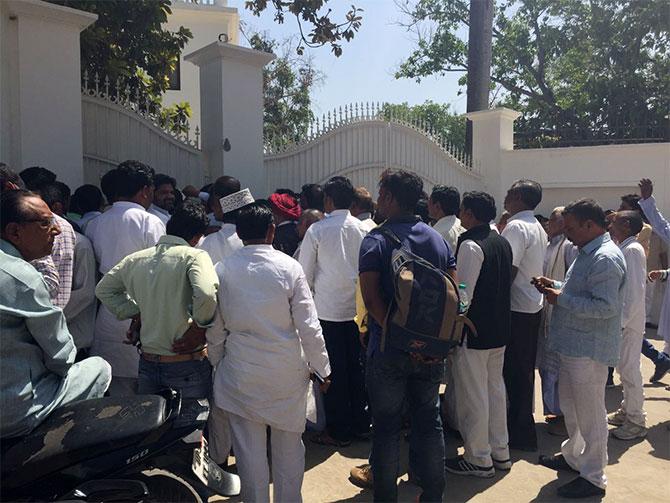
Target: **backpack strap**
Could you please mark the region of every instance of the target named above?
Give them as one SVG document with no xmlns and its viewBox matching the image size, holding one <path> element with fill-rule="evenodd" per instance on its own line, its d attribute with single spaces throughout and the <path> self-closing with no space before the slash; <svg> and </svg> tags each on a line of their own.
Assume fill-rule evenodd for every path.
<svg viewBox="0 0 670 503">
<path fill-rule="evenodd" d="M 391 229 L 383 225 L 376 228 L 375 230 L 381 234 L 386 238 L 393 243 L 394 247 L 397 248 L 402 246 L 402 241 Z"/>
</svg>

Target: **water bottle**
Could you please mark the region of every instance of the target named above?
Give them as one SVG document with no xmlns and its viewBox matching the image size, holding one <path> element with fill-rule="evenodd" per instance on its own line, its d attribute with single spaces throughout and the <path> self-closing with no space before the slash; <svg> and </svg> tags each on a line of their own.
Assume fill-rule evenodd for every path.
<svg viewBox="0 0 670 503">
<path fill-rule="evenodd" d="M 466 290 L 466 283 L 459 283 L 458 287 L 459 299 L 459 311 L 458 309 L 459 314 L 465 314 L 468 310 L 469 306 L 469 302 Z"/>
</svg>

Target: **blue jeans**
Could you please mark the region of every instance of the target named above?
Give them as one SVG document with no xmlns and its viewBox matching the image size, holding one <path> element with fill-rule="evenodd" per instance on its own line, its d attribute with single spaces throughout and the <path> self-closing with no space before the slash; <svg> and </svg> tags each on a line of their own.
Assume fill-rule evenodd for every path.
<svg viewBox="0 0 670 503">
<path fill-rule="evenodd" d="M 444 364 L 424 364 L 413 361 L 407 353 L 387 349 L 385 352 L 375 351 L 368 357 L 366 377 L 373 423 L 371 463 L 374 483 L 374 501 L 397 501 L 397 480 L 399 469 L 399 454 L 404 400 L 408 401 L 411 420 L 410 451 L 422 454 L 411 458 L 412 468 L 420 481 L 422 492 L 420 502 L 441 502 L 445 484 L 444 467 L 444 441 L 439 410 L 439 387 L 444 371 Z"/>
<path fill-rule="evenodd" d="M 212 388 L 212 369 L 207 359 L 170 363 L 150 362 L 140 358 L 139 367 L 138 394 L 154 394 L 162 389 L 170 388 L 181 392 L 182 398 L 209 398 Z"/>
</svg>

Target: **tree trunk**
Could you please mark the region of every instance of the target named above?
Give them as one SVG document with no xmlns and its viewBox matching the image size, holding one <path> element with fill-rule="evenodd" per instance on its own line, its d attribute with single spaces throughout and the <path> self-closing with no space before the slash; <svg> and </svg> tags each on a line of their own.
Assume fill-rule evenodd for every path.
<svg viewBox="0 0 670 503">
<path fill-rule="evenodd" d="M 468 53 L 467 74 L 467 112 L 471 112 L 488 109 L 489 104 L 490 78 L 492 51 L 492 32 L 494 5 L 494 0 L 470 0 Z M 471 155 L 472 151 L 472 126 L 471 121 L 467 121 L 466 134 L 466 145 L 467 153 Z"/>
</svg>

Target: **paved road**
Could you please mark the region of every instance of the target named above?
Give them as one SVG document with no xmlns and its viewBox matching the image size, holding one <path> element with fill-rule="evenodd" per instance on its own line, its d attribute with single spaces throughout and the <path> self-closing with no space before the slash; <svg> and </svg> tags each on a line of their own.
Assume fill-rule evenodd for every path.
<svg viewBox="0 0 670 503">
<path fill-rule="evenodd" d="M 670 376 L 666 376 L 661 383 L 650 385 L 647 381 L 654 368 L 647 359 L 642 356 L 642 368 L 645 387 L 647 422 L 650 431 L 645 439 L 632 442 L 625 442 L 609 437 L 609 465 L 606 471 L 609 481 L 607 495 L 603 501 L 618 502 L 670 501 L 670 432 L 667 428 L 670 423 L 670 392 L 664 388 L 670 384 Z M 556 488 L 573 477 L 568 473 L 557 477 L 557 473 L 536 464 L 538 454 L 512 451 L 513 468 L 509 473 L 499 472 L 493 479 L 479 479 L 447 474 L 444 502 L 511 502 L 557 501 Z M 304 502 L 372 502 L 372 491 L 358 489 L 348 481 L 350 467 L 366 462 L 369 446 L 368 442 L 359 442 L 338 451 L 310 443 L 306 433 L 305 444 L 307 449 L 306 472 L 303 487 Z M 401 457 L 403 474 L 400 480 L 399 493 L 400 501 L 415 501 L 419 488 L 407 482 L 407 444 L 403 442 Z M 557 453 L 562 439 L 548 434 L 541 414 L 537 414 L 540 453 Z M 607 390 L 607 411 L 614 411 L 619 405 L 622 393 L 621 385 Z M 462 448 L 454 438 L 447 438 L 447 455 L 452 456 Z M 542 412 L 538 378 L 536 382 L 536 411 Z M 209 501 L 240 501 L 236 499 L 213 498 Z M 657 348 L 662 347 L 662 341 L 654 341 Z"/>
</svg>

